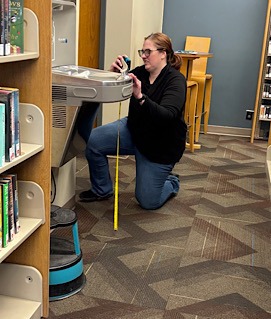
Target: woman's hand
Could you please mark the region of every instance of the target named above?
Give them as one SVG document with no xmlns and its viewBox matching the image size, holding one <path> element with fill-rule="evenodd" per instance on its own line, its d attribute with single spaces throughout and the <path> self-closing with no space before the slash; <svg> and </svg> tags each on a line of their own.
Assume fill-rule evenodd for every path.
<svg viewBox="0 0 271 319">
<path fill-rule="evenodd" d="M 124 58 L 123 60 L 123 56 L 119 55 L 116 59 L 111 65 L 109 71 L 114 72 L 121 72 L 123 64 Z"/>
<path fill-rule="evenodd" d="M 136 99 L 140 99 L 142 97 L 141 86 L 141 82 L 133 73 L 129 73 L 129 76 L 132 78 L 133 82 L 133 95 Z"/>
</svg>

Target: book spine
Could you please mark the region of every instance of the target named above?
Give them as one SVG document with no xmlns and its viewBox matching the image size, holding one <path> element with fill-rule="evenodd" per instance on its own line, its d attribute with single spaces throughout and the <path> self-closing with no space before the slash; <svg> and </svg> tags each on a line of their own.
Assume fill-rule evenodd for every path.
<svg viewBox="0 0 271 319">
<path fill-rule="evenodd" d="M 4 55 L 10 55 L 10 1 L 8 0 L 4 0 Z"/>
<path fill-rule="evenodd" d="M 1 103 L 0 104 L 0 167 L 3 167 L 5 163 L 5 104 Z"/>
<path fill-rule="evenodd" d="M 11 128 L 9 110 L 9 105 L 7 99 L 4 99 L 6 98 L 0 95 L 0 102 L 4 104 L 5 106 L 5 160 L 6 162 L 10 162 L 11 161 L 10 157 L 11 143 Z"/>
<path fill-rule="evenodd" d="M 11 52 L 14 53 L 24 53 L 24 16 L 23 14 L 24 0 L 11 0 L 10 2 L 11 14 L 11 34 L 10 38 L 11 46 Z"/>
<path fill-rule="evenodd" d="M 5 160 L 6 162 L 10 162 L 12 159 L 11 155 L 12 151 L 12 130 L 10 112 L 10 108 L 8 100 L 6 100 L 5 107 L 5 147 Z"/>
<path fill-rule="evenodd" d="M 270 106 L 266 106 L 265 109 L 265 117 L 266 119 L 270 119 L 271 117 Z"/>
<path fill-rule="evenodd" d="M 8 211 L 8 184 L 4 183 L 0 183 L 0 184 L 2 191 L 2 247 L 6 247 L 8 245 L 9 237 L 9 230 Z"/>
<path fill-rule="evenodd" d="M 21 155 L 21 146 L 20 141 L 19 122 L 19 90 L 14 90 L 14 131 L 15 149 L 15 157 L 17 157 Z"/>
<path fill-rule="evenodd" d="M 2 224 L 2 189 L 0 186 L 0 250 L 2 249 L 3 245 L 3 239 Z"/>
<path fill-rule="evenodd" d="M 261 105 L 260 109 L 260 113 L 259 118 L 262 119 L 264 118 L 265 110 L 265 105 Z"/>
<path fill-rule="evenodd" d="M 11 180 L 6 178 L 1 178 L 0 181 L 7 183 L 8 187 L 8 214 L 9 236 L 8 235 L 9 241 L 12 241 L 14 238 L 15 234 L 15 230 L 14 211 L 14 204 L 12 184 Z"/>
<path fill-rule="evenodd" d="M 12 207 L 14 218 L 14 226 L 15 234 L 19 232 L 20 227 L 19 220 L 19 212 L 18 193 L 18 187 L 17 174 L 5 174 L 5 173 L 0 175 L 0 180 L 2 177 L 2 179 L 10 181 L 11 185 L 11 187 L 12 195 L 10 199 L 12 200 Z"/>
<path fill-rule="evenodd" d="M 11 92 L 0 90 L 0 102 L 5 103 L 6 107 L 6 118 L 5 116 L 6 124 L 6 130 L 5 135 L 6 133 L 6 148 L 5 161 L 8 162 L 12 161 L 15 157 L 15 144 L 14 139 L 15 135 L 14 128 L 14 109 L 12 100 L 12 96 Z"/>
<path fill-rule="evenodd" d="M 11 119 L 11 132 L 12 134 L 11 139 L 12 143 L 11 158 L 12 161 L 15 157 L 15 99 L 14 92 L 10 92 L 10 109 L 11 115 L 10 113 Z"/>
<path fill-rule="evenodd" d="M 15 88 L 5 87 L 0 87 L 0 93 L 2 89 L 2 91 L 6 91 L 11 92 L 12 96 L 11 101 L 11 109 L 12 115 L 11 113 L 12 139 L 13 149 L 15 157 L 21 156 L 20 132 L 19 131 L 19 89 Z"/>
<path fill-rule="evenodd" d="M 19 213 L 19 209 L 18 192 L 18 183 L 17 176 L 16 173 L 13 177 L 14 189 L 14 211 L 15 229 L 15 233 L 18 233 L 20 229 Z"/>
<path fill-rule="evenodd" d="M 4 43 L 5 33 L 4 16 L 4 0 L 0 0 L 0 56 L 4 56 Z"/>
</svg>

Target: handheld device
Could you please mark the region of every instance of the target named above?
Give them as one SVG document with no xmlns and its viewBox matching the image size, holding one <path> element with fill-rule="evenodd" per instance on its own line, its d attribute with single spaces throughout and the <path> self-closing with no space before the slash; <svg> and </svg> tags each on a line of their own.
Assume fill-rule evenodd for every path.
<svg viewBox="0 0 271 319">
<path fill-rule="evenodd" d="M 128 72 L 130 70 L 131 64 L 131 59 L 129 57 L 123 56 L 123 58 L 126 63 L 128 67 Z"/>
</svg>

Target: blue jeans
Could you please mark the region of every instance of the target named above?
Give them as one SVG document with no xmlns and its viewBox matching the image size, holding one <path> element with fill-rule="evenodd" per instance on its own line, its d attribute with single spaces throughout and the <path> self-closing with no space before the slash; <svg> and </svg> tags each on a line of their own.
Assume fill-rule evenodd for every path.
<svg viewBox="0 0 271 319">
<path fill-rule="evenodd" d="M 93 126 L 97 113 L 100 103 L 92 102 L 88 102 L 84 101 L 81 106 L 76 123 L 78 132 L 81 137 L 82 137 L 87 144 L 89 137 L 89 136 L 92 130 Z"/>
<path fill-rule="evenodd" d="M 102 197 L 113 193 L 113 185 L 109 171 L 107 155 L 117 155 L 117 147 L 118 129 L 120 136 L 120 140 L 119 155 L 134 155 L 136 163 L 136 179 L 135 196 L 141 207 L 145 209 L 156 209 L 160 207 L 170 198 L 176 195 L 179 189 L 179 181 L 177 177 L 169 174 L 172 170 L 175 163 L 167 165 L 151 162 L 143 155 L 138 151 L 133 142 L 127 124 L 127 117 L 119 120 L 93 129 L 88 140 L 85 152 L 89 167 L 90 179 L 92 186 L 92 191 L 97 195 Z M 97 110 L 93 109 L 93 115 L 95 118 Z M 90 118 L 89 120 L 93 122 Z"/>
</svg>

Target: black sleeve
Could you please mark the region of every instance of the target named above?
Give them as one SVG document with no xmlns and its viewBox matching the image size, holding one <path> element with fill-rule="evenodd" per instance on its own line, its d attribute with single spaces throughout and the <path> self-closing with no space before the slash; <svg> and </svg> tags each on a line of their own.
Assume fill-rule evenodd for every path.
<svg viewBox="0 0 271 319">
<path fill-rule="evenodd" d="M 167 125 L 172 122 L 173 119 L 179 118 L 183 111 L 185 103 L 186 97 L 186 81 L 184 77 L 176 75 L 172 77 L 163 83 L 158 89 L 158 93 L 149 97 L 147 92 L 147 97 L 145 101 L 141 107 L 141 111 L 143 112 L 155 122 L 163 123 Z"/>
</svg>

